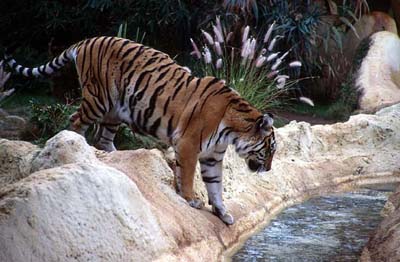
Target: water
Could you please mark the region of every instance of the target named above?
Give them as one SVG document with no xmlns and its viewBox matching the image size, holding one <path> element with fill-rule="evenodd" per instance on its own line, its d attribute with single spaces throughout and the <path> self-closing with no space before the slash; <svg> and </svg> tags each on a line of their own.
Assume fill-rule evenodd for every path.
<svg viewBox="0 0 400 262">
<path fill-rule="evenodd" d="M 387 199 L 389 192 L 365 189 L 355 193 L 348 193 L 315 198 L 298 205 L 288 208 L 276 217 L 265 229 L 248 239 L 243 246 L 232 258 L 233 262 L 276 261 L 325 261 L 329 262 L 340 261 L 357 261 L 370 235 L 382 220 L 380 213 Z"/>
</svg>

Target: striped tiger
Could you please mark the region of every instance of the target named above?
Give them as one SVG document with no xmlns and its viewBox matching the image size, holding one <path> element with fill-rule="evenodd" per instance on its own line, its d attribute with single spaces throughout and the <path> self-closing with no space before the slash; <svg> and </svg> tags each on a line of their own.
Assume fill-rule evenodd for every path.
<svg viewBox="0 0 400 262">
<path fill-rule="evenodd" d="M 233 224 L 234 220 L 225 207 L 222 196 L 222 161 L 228 145 L 233 144 L 239 156 L 245 159 L 250 171 L 270 171 L 273 156 L 276 149 L 272 114 L 263 114 L 252 106 L 235 91 L 227 86 L 223 80 L 210 76 L 199 78 L 192 75 L 188 69 L 177 64 L 166 54 L 130 40 L 114 37 L 97 37 L 82 41 L 71 46 L 47 64 L 32 69 L 20 65 L 10 56 L 5 57 L 7 63 L 15 71 L 25 76 L 41 77 L 51 75 L 70 61 L 74 60 L 82 90 L 82 101 L 78 110 L 70 117 L 72 130 L 84 135 L 89 126 L 95 123 L 99 125 L 96 147 L 108 151 L 115 150 L 113 140 L 120 124 L 125 123 L 135 132 L 151 135 L 172 146 L 175 150 L 176 162 L 176 176 L 177 191 L 192 207 L 201 208 L 204 204 L 194 196 L 193 185 L 196 162 L 200 161 L 201 175 L 206 187 L 212 211 L 226 224 Z"/>
</svg>

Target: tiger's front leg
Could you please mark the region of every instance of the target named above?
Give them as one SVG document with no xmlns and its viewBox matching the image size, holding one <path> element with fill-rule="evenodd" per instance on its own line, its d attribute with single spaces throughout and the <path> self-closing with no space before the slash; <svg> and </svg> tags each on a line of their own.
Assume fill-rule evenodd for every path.
<svg viewBox="0 0 400 262">
<path fill-rule="evenodd" d="M 230 225 L 234 223 L 234 219 L 232 215 L 228 213 L 226 208 L 223 202 L 222 193 L 223 189 L 222 180 L 222 163 L 224 154 L 226 148 L 220 149 L 221 148 L 214 150 L 214 153 L 208 156 L 204 156 L 199 159 L 201 168 L 201 173 L 204 184 L 205 183 L 208 195 L 209 200 L 209 204 L 212 205 L 212 209 L 213 213 L 217 216 L 226 224 Z"/>
<path fill-rule="evenodd" d="M 193 187 L 194 181 L 195 169 L 197 161 L 197 155 L 196 151 L 191 148 L 192 143 L 182 143 L 180 147 L 175 148 L 176 166 L 175 180 L 177 191 L 188 203 L 192 207 L 199 209 L 203 207 L 204 203 L 199 199 L 195 198 Z"/>
</svg>

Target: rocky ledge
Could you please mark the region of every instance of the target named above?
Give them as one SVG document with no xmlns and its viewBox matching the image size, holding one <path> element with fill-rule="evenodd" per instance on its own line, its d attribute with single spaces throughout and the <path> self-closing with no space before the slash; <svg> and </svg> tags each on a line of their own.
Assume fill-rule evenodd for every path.
<svg viewBox="0 0 400 262">
<path fill-rule="evenodd" d="M 162 153 L 156 150 L 118 151 L 108 154 L 88 146 L 82 136 L 64 130 L 48 141 L 43 149 L 28 143 L 19 141 L 0 140 L 0 261 L 217 261 L 231 251 L 243 237 L 259 225 L 267 221 L 283 208 L 312 196 L 337 191 L 347 191 L 362 185 L 400 182 L 400 103 L 381 110 L 374 115 L 359 115 L 351 117 L 348 122 L 331 125 L 315 125 L 294 122 L 277 130 L 278 150 L 273 163 L 273 170 L 263 175 L 249 172 L 244 163 L 232 150 L 228 150 L 224 163 L 224 197 L 228 208 L 237 220 L 233 226 L 227 226 L 211 213 L 208 205 L 202 210 L 191 209 L 182 198 L 176 194 L 172 185 L 173 174 Z M 197 174 L 196 189 L 199 197 L 206 201 L 206 191 Z M 391 222 L 386 226 L 399 232 L 399 214 L 397 210 L 396 229 Z M 389 247 L 399 247 L 399 237 L 396 244 L 388 243 Z"/>
</svg>

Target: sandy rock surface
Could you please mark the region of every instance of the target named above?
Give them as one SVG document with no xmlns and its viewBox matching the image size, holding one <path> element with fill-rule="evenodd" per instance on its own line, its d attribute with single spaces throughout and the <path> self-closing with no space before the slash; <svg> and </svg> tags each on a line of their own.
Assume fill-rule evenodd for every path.
<svg viewBox="0 0 400 262">
<path fill-rule="evenodd" d="M 374 115 L 355 115 L 346 123 L 310 126 L 309 124 L 293 122 L 277 130 L 278 148 L 272 171 L 264 174 L 249 173 L 244 163 L 232 149 L 228 150 L 224 160 L 224 197 L 228 208 L 236 219 L 236 224 L 228 227 L 212 214 L 208 205 L 202 210 L 191 209 L 182 198 L 176 194 L 172 185 L 173 173 L 161 153 L 155 150 L 118 151 L 111 153 L 100 152 L 87 145 L 83 138 L 69 131 L 63 131 L 49 141 L 39 153 L 37 146 L 26 146 L 33 156 L 23 161 L 31 172 L 22 179 L 17 171 L 14 178 L 6 178 L 0 188 L 0 261 L 215 261 L 223 257 L 226 250 L 235 245 L 240 238 L 252 231 L 255 227 L 276 215 L 282 208 L 305 199 L 310 196 L 336 191 L 350 190 L 361 185 L 400 181 L 400 104 L 383 109 Z M 204 186 L 198 175 L 195 183 L 197 195 L 207 202 Z M 18 150 L 8 150 L 6 155 L 2 150 L 0 156 L 5 155 L 10 159 L 19 159 Z M 0 146 L 17 147 L 18 141 L 0 140 Z M 12 160 L 7 170 L 17 170 L 21 160 Z"/>
</svg>

